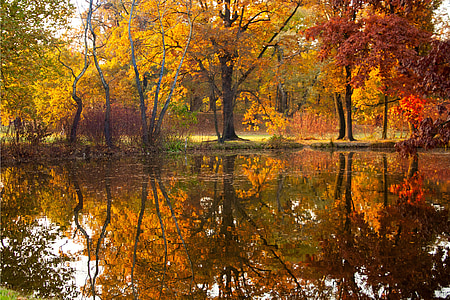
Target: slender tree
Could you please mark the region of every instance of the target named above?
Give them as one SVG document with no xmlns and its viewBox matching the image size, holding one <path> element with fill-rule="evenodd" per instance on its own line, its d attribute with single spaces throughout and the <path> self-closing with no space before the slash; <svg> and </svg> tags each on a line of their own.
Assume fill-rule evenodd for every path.
<svg viewBox="0 0 450 300">
<path fill-rule="evenodd" d="M 141 84 L 139 72 L 136 61 L 134 44 L 131 31 L 131 25 L 135 4 L 135 0 L 132 1 L 132 2 L 129 20 L 128 25 L 128 33 L 131 50 L 131 59 L 133 67 L 135 74 L 135 79 L 140 101 L 141 118 L 142 138 L 144 147 L 147 148 L 149 145 L 149 137 L 147 125 L 146 106 L 143 88 Z"/>
<path fill-rule="evenodd" d="M 88 16 L 90 16 L 87 21 L 91 33 L 92 39 L 92 52 L 95 66 L 100 77 L 102 85 L 104 89 L 105 95 L 105 111 L 104 132 L 105 140 L 108 147 L 112 148 L 113 145 L 111 127 L 111 109 L 110 90 L 109 85 L 106 81 L 104 74 L 100 65 L 97 53 L 98 46 L 97 43 L 97 35 L 94 28 L 92 24 L 93 0 L 90 0 L 89 5 L 89 9 Z"/>
<path fill-rule="evenodd" d="M 81 118 L 81 114 L 83 109 L 83 102 L 81 98 L 77 93 L 77 85 L 78 83 L 85 73 L 89 66 L 90 62 L 88 55 L 88 27 L 89 21 L 92 16 L 92 11 L 89 10 L 86 18 L 86 22 L 84 24 L 84 64 L 83 68 L 78 75 L 75 75 L 73 68 L 68 65 L 59 58 L 60 63 L 65 67 L 70 70 L 71 74 L 74 79 L 72 85 L 72 99 L 76 102 L 77 107 L 72 123 L 70 131 L 68 138 L 70 144 L 75 144 L 77 137 L 77 131 L 79 123 Z"/>
</svg>

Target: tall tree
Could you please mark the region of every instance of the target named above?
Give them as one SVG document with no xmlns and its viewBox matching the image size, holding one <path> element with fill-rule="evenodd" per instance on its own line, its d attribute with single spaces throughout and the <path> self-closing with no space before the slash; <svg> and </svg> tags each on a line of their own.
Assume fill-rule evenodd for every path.
<svg viewBox="0 0 450 300">
<path fill-rule="evenodd" d="M 323 58 L 332 57 L 336 63 L 344 68 L 346 79 L 345 101 L 347 113 L 347 139 L 353 140 L 351 119 L 353 88 L 362 86 L 369 77 L 371 71 L 378 69 L 381 80 L 383 84 L 381 88 L 385 95 L 396 95 L 401 89 L 402 82 L 396 69 L 402 61 L 408 59 L 418 58 L 420 46 L 429 41 L 431 21 L 430 17 L 438 1 L 362 1 L 332 1 L 328 4 L 340 13 L 338 15 L 306 31 L 309 36 L 322 38 L 321 51 Z M 384 96 L 385 115 L 384 119 L 385 129 L 387 124 L 387 110 L 388 98 Z"/>
<path fill-rule="evenodd" d="M 325 7 L 327 19 L 321 23 L 308 29 L 306 32 L 307 37 L 321 38 L 320 51 L 320 55 L 322 59 L 328 58 L 332 58 L 337 65 L 342 67 L 344 71 L 345 83 L 345 91 L 344 102 L 346 110 L 346 138 L 351 141 L 355 140 L 353 136 L 352 121 L 352 96 L 353 92 L 352 79 L 352 73 L 356 65 L 353 57 L 353 53 L 349 53 L 349 49 L 353 47 L 352 37 L 360 31 L 361 25 L 356 18 L 364 7 L 364 0 L 353 1 L 347 0 L 342 1 L 336 0 L 326 2 Z"/>
<path fill-rule="evenodd" d="M 50 65 L 45 53 L 59 42 L 57 38 L 60 31 L 67 28 L 68 20 L 73 8 L 69 0 L 60 1 L 54 0 L 37 0 L 32 2 L 23 0 L 2 0 L 0 12 L 1 24 L 1 38 L 0 42 L 1 56 L 1 80 L 0 85 L 2 97 L 1 106 L 2 121 L 7 121 L 16 117 L 28 119 L 33 117 L 34 106 L 32 94 L 32 84 L 40 79 L 45 72 L 41 71 Z"/>
<path fill-rule="evenodd" d="M 78 127 L 80 121 L 83 108 L 83 102 L 82 98 L 78 95 L 77 90 L 77 85 L 78 83 L 85 73 L 89 66 L 90 62 L 88 55 L 89 48 L 88 47 L 88 22 L 86 21 L 84 25 L 84 64 L 82 69 L 78 75 L 75 75 L 74 69 L 67 64 L 61 60 L 61 51 L 60 53 L 59 60 L 63 66 L 69 69 L 71 73 L 73 78 L 72 89 L 72 98 L 75 102 L 77 107 L 72 123 L 69 134 L 68 139 L 71 144 L 74 144 L 76 140 Z M 88 12 L 87 20 L 91 19 L 91 11 Z"/>
<path fill-rule="evenodd" d="M 192 14 L 192 1 L 187 0 L 181 3 L 174 1 L 150 1 L 143 3 L 144 8 L 136 18 L 138 21 L 147 22 L 141 18 L 150 16 L 150 20 L 156 25 L 147 31 L 157 46 L 149 50 L 155 61 L 159 61 L 157 79 L 153 92 L 153 102 L 148 130 L 147 127 L 146 106 L 143 88 L 147 87 L 148 81 L 147 76 L 150 72 L 144 73 L 144 78 L 141 84 L 139 71 L 135 53 L 135 47 L 132 35 L 132 30 L 133 10 L 136 5 L 133 0 L 128 23 L 128 37 L 131 47 L 131 60 L 140 101 L 141 115 L 141 119 L 143 130 L 143 143 L 145 147 L 152 146 L 157 146 L 160 136 L 163 121 L 168 109 L 176 88 L 178 77 L 191 41 L 193 29 L 193 23 L 195 18 Z M 146 32 L 144 25 L 134 29 L 142 34 Z M 167 64 L 168 59 L 173 72 L 169 77 L 166 63 Z M 162 90 L 165 81 L 168 85 L 167 90 L 167 95 L 163 95 Z M 182 42 L 177 39 L 186 39 Z M 148 61 L 143 63 L 145 69 L 145 63 L 149 63 Z M 174 47 L 170 42 L 174 42 Z M 142 31 L 140 27 L 144 27 Z M 180 45 L 184 42 L 183 46 Z"/>
<path fill-rule="evenodd" d="M 110 148 L 113 146 L 111 128 L 111 107 L 110 90 L 109 85 L 106 80 L 101 65 L 100 67 L 99 59 L 97 53 L 98 48 L 101 47 L 97 43 L 97 33 L 96 33 L 92 23 L 92 13 L 94 9 L 93 4 L 93 0 L 90 0 L 89 4 L 89 8 L 88 17 L 87 21 L 92 38 L 92 52 L 95 66 L 100 77 L 102 85 L 104 89 L 105 93 L 105 113 L 104 132 L 106 144 Z"/>
<path fill-rule="evenodd" d="M 202 19 L 197 23 L 194 48 L 191 52 L 191 63 L 197 65 L 200 72 L 208 70 L 208 64 L 215 64 L 220 71 L 220 88 L 216 85 L 221 94 L 223 109 L 223 127 L 222 140 L 232 140 L 238 138 L 234 126 L 234 109 L 240 93 L 241 86 L 257 68 L 258 64 L 261 60 L 269 47 L 275 46 L 275 40 L 286 26 L 302 3 L 302 1 L 239 1 L 223 0 L 225 1 L 203 1 L 199 3 L 199 7 L 202 12 Z M 210 60 L 211 56 L 215 59 Z"/>
</svg>

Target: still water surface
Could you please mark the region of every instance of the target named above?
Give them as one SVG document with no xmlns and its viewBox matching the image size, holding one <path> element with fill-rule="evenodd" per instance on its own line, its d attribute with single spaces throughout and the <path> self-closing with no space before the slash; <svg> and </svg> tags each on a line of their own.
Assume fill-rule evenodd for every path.
<svg viewBox="0 0 450 300">
<path fill-rule="evenodd" d="M 4 184 L 1 207 L 1 284 L 39 296 L 75 299 L 338 299 L 354 298 L 369 299 L 444 298 L 450 296 L 450 226 L 449 217 L 450 195 L 450 153 L 421 153 L 417 159 L 402 159 L 395 153 L 361 152 L 319 152 L 305 149 L 297 152 L 238 153 L 204 154 L 158 158 L 83 161 L 49 165 L 31 164 L 1 168 L 1 179 Z"/>
</svg>

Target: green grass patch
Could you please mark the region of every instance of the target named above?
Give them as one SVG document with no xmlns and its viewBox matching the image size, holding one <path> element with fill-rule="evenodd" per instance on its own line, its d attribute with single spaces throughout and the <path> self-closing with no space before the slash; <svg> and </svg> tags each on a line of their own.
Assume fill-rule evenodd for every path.
<svg viewBox="0 0 450 300">
<path fill-rule="evenodd" d="M 22 294 L 19 292 L 8 289 L 4 287 L 0 287 L 0 300 L 37 300 L 41 299 L 42 300 L 42 298 L 37 298 L 33 296 L 26 296 Z"/>
<path fill-rule="evenodd" d="M 269 134 L 249 133 L 238 133 L 237 135 L 242 139 L 251 141 L 255 141 L 259 142 L 267 140 L 272 136 Z M 202 142 L 206 142 L 217 141 L 217 136 L 215 135 L 201 135 L 197 134 L 197 135 L 194 134 L 189 137 L 189 140 L 193 142 L 201 143 Z"/>
</svg>

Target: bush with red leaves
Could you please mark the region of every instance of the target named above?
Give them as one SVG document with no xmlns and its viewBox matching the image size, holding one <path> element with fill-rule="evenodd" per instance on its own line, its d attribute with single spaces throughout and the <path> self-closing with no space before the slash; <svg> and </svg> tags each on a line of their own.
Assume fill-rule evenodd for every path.
<svg viewBox="0 0 450 300">
<path fill-rule="evenodd" d="M 439 117 L 434 121 L 430 116 L 421 121 L 418 129 L 414 132 L 410 138 L 396 144 L 396 148 L 402 155 L 407 156 L 416 154 L 418 148 L 423 148 L 427 150 L 439 147 L 449 146 L 450 138 L 450 112 L 443 104 L 438 106 Z"/>
</svg>

